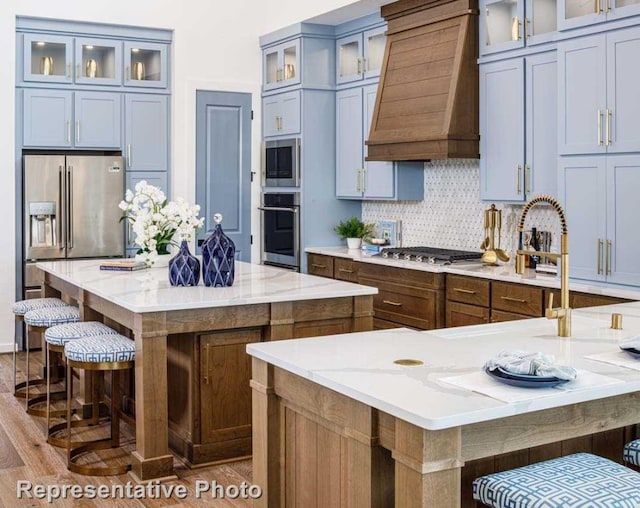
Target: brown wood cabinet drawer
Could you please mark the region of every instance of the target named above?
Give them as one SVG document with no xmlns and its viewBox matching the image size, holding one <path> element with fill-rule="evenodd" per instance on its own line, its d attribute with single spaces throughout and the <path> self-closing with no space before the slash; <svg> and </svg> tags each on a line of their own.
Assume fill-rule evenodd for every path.
<svg viewBox="0 0 640 508">
<path fill-rule="evenodd" d="M 535 317 L 539 317 L 543 315 L 543 300 L 544 288 L 493 281 L 492 284 L 492 290 L 491 307 L 494 309 Z"/>
<path fill-rule="evenodd" d="M 329 256 L 309 253 L 307 259 L 307 269 L 309 274 L 331 278 L 334 278 L 334 258 Z"/>
<path fill-rule="evenodd" d="M 422 290 L 422 297 L 418 297 L 389 291 L 383 289 L 379 289 L 379 293 L 374 296 L 374 310 L 375 318 L 393 322 L 412 327 L 423 329 L 432 329 L 436 327 L 435 319 L 436 313 L 436 296 L 434 291 L 426 290 Z"/>
<path fill-rule="evenodd" d="M 515 313 L 496 310 L 491 310 L 491 323 L 519 320 L 526 319 L 531 319 L 531 316 L 524 315 Z"/>
<path fill-rule="evenodd" d="M 447 301 L 446 308 L 446 326 L 449 327 L 462 326 L 478 324 L 482 324 L 490 322 L 490 314 L 491 312 L 489 308 L 449 301 Z"/>
<path fill-rule="evenodd" d="M 485 307 L 489 307 L 490 303 L 490 280 L 454 275 L 447 275 L 446 292 L 447 300 Z"/>
<path fill-rule="evenodd" d="M 354 283 L 358 281 L 357 277 L 358 275 L 357 268 L 359 264 L 352 261 L 354 260 L 342 258 L 334 258 L 334 278 L 340 280 L 349 281 Z"/>
<path fill-rule="evenodd" d="M 445 283 L 445 274 L 441 273 L 435 273 L 416 270 L 392 267 L 370 263 L 359 263 L 358 274 L 359 279 L 374 279 L 384 282 L 393 283 L 398 286 L 403 285 L 410 287 L 422 287 L 432 289 L 444 289 Z M 371 285 L 370 281 L 361 283 Z"/>
</svg>

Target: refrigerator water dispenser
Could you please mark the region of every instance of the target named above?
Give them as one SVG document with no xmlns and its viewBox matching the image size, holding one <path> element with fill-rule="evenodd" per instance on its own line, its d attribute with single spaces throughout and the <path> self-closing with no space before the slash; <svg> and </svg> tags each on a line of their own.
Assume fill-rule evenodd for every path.
<svg viewBox="0 0 640 508">
<path fill-rule="evenodd" d="M 56 202 L 29 202 L 29 229 L 30 247 L 54 247 L 57 245 L 56 226 Z"/>
</svg>

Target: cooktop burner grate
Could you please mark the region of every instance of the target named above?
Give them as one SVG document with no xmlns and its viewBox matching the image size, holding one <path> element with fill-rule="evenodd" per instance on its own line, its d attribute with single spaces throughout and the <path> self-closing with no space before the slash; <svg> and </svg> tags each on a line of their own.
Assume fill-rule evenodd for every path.
<svg viewBox="0 0 640 508">
<path fill-rule="evenodd" d="M 445 249 L 426 247 L 401 247 L 399 248 L 386 248 L 381 251 L 380 255 L 385 258 L 408 260 L 438 264 L 450 263 L 464 261 L 471 261 L 480 260 L 482 253 L 449 249 Z"/>
</svg>

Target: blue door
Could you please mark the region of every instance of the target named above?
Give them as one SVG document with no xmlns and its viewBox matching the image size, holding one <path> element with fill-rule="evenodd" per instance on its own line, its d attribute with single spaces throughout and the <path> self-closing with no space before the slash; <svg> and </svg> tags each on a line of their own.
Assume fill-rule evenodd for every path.
<svg viewBox="0 0 640 508">
<path fill-rule="evenodd" d="M 235 244 L 237 260 L 251 262 L 251 192 L 251 93 L 196 91 L 196 201 L 201 207 L 201 215 L 205 217 L 205 226 L 198 232 L 198 241 L 206 238 L 214 229 L 213 215 L 220 212 L 223 217 L 222 228 Z"/>
</svg>

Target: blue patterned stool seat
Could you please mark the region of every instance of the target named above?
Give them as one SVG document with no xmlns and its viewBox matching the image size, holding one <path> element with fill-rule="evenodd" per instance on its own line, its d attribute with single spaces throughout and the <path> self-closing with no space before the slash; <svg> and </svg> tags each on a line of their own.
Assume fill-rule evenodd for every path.
<svg viewBox="0 0 640 508">
<path fill-rule="evenodd" d="M 69 306 L 70 305 L 58 298 L 47 297 L 45 298 L 37 298 L 18 301 L 13 304 L 12 309 L 13 313 L 19 316 L 24 316 L 28 311 L 50 308 Z"/>
<path fill-rule="evenodd" d="M 24 321 L 27 325 L 39 327 L 49 327 L 61 324 L 76 322 L 80 321 L 80 313 L 77 307 L 68 305 L 61 307 L 56 307 L 39 309 L 28 311 L 24 316 Z"/>
<path fill-rule="evenodd" d="M 108 334 L 84 338 L 70 341 L 65 344 L 65 355 L 69 361 L 97 363 L 110 362 L 122 362 L 133 361 L 135 358 L 135 342 L 132 340 L 120 334 Z"/>
<path fill-rule="evenodd" d="M 624 461 L 636 466 L 640 468 L 640 438 L 627 444 L 624 449 L 623 457 Z"/>
<path fill-rule="evenodd" d="M 103 323 L 94 321 L 92 322 L 84 322 L 70 323 L 58 325 L 48 328 L 45 332 L 45 339 L 47 343 L 57 346 L 63 346 L 67 341 L 100 335 L 117 334 L 117 332 Z"/>
<path fill-rule="evenodd" d="M 586 453 L 579 453 L 481 477 L 473 482 L 473 498 L 493 508 L 636 508 L 640 505 L 640 475 L 626 467 L 604 458 Z"/>
</svg>

